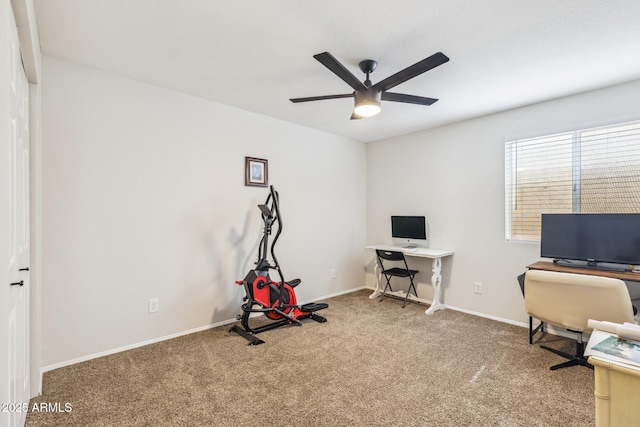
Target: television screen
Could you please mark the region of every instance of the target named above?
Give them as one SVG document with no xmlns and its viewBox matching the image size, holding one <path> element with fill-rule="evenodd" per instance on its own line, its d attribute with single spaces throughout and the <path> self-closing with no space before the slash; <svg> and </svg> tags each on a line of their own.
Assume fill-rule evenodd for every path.
<svg viewBox="0 0 640 427">
<path fill-rule="evenodd" d="M 592 262 L 640 265 L 640 214 L 584 214 L 542 214 L 541 231 L 541 257 L 563 260 L 580 260 Z"/>
<path fill-rule="evenodd" d="M 424 216 L 391 216 L 392 238 L 414 239 L 425 240 L 426 238 L 426 220 Z"/>
</svg>

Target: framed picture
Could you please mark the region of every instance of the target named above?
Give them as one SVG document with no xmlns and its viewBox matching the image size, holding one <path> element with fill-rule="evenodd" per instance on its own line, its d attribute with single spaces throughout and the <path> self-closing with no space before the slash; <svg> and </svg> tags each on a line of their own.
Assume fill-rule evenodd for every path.
<svg viewBox="0 0 640 427">
<path fill-rule="evenodd" d="M 268 162 L 266 159 L 262 159 L 250 157 L 245 157 L 245 186 L 255 186 L 264 187 L 268 186 Z"/>
</svg>

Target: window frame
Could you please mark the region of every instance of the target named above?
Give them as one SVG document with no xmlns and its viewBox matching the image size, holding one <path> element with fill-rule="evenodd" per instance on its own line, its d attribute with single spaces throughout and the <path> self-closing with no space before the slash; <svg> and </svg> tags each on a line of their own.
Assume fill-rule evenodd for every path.
<svg viewBox="0 0 640 427">
<path fill-rule="evenodd" d="M 625 122 L 579 129 L 527 138 L 513 138 L 505 141 L 505 232 L 505 240 L 509 242 L 530 243 L 540 243 L 540 237 L 534 238 L 523 238 L 524 233 L 514 233 L 516 220 L 514 214 L 517 209 L 519 184 L 521 189 L 524 184 L 518 182 L 519 175 L 518 162 L 520 156 L 519 149 L 527 144 L 539 144 L 541 148 L 533 150 L 529 153 L 530 158 L 543 153 L 544 149 L 551 146 L 556 142 L 562 142 L 564 138 L 571 138 L 571 211 L 562 210 L 551 210 L 555 213 L 580 213 L 583 209 L 582 201 L 583 178 L 585 166 L 582 160 L 589 156 L 583 154 L 583 136 L 590 133 L 595 135 L 599 131 L 611 131 L 602 133 L 601 139 L 595 140 L 605 146 L 610 139 L 621 138 L 615 133 L 629 129 L 630 143 L 640 155 L 640 120 L 634 120 Z M 531 169 L 540 172 L 553 163 L 545 160 L 540 162 L 540 167 Z M 615 164 L 607 165 L 604 169 L 610 171 L 616 171 Z M 613 159 L 618 161 L 624 157 L 619 152 Z M 539 217 L 544 211 L 540 209 L 536 211 L 535 216 Z M 638 166 L 638 176 L 640 176 L 640 163 Z M 535 231 L 535 227 L 532 227 L 529 232 Z M 607 157 L 605 163 L 611 161 Z M 639 209 L 632 212 L 640 212 Z M 616 180 L 617 184 L 622 182 Z M 526 181 L 531 183 L 535 181 Z"/>
</svg>

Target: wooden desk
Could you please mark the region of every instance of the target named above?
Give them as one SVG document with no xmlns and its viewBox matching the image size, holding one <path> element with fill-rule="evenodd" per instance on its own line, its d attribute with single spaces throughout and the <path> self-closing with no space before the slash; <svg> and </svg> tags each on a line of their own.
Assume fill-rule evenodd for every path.
<svg viewBox="0 0 640 427">
<path fill-rule="evenodd" d="M 378 249 L 402 252 L 409 257 L 416 257 L 429 258 L 433 260 L 432 265 L 432 273 L 431 282 L 434 287 L 434 295 L 433 300 L 430 306 L 424 313 L 431 314 L 441 309 L 445 309 L 445 305 L 441 303 L 441 258 L 453 255 L 453 250 L 446 250 L 426 248 L 414 248 L 410 249 L 405 247 L 385 245 L 371 245 L 364 248 L 372 252 Z M 375 271 L 376 277 L 376 288 L 369 298 L 374 299 L 383 293 L 380 283 L 381 279 L 381 272 L 376 259 Z M 387 294 L 395 295 L 404 298 L 406 293 L 400 292 L 392 292 Z M 410 294 L 409 299 L 420 301 Z"/>
<path fill-rule="evenodd" d="M 527 266 L 528 269 L 562 272 L 589 275 L 607 277 L 620 279 L 626 281 L 640 282 L 640 273 L 628 271 L 615 271 L 596 269 L 585 267 L 571 267 L 551 262 L 543 261 L 539 261 Z"/>
</svg>

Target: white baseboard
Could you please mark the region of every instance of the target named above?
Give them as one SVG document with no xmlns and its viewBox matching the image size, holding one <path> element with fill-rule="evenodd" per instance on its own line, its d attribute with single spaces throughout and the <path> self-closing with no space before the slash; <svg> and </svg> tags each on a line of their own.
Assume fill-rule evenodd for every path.
<svg viewBox="0 0 640 427">
<path fill-rule="evenodd" d="M 309 301 L 305 302 L 306 303 L 313 302 L 318 300 L 322 300 L 331 298 L 347 294 L 366 289 L 373 289 L 366 286 L 362 286 L 360 287 L 346 290 L 335 293 L 325 296 L 317 298 L 316 297 L 313 301 Z M 304 303 L 299 303 L 302 305 Z"/>
<path fill-rule="evenodd" d="M 445 306 L 449 309 L 462 312 L 480 317 L 482 317 L 513 325 L 518 326 L 529 329 L 529 324 L 525 322 L 520 322 L 495 316 L 469 310 L 461 308 L 450 306 Z M 576 339 L 576 334 L 568 331 L 564 329 L 556 327 L 547 323 L 546 328 L 547 333 L 554 335 L 572 339 Z M 589 334 L 584 332 L 583 337 L 584 341 L 588 340 Z"/>
<path fill-rule="evenodd" d="M 237 321 L 234 319 L 219 322 L 172 334 L 156 338 L 109 350 L 102 352 L 92 354 L 78 358 L 73 359 L 42 367 L 41 372 L 42 374 L 46 372 L 67 366 L 102 357 L 144 346 L 194 333 L 199 332 L 232 323 Z"/>
<path fill-rule="evenodd" d="M 449 305 L 446 305 L 446 308 L 449 309 L 469 314 L 480 317 L 486 318 L 504 323 L 522 327 L 528 328 L 528 323 L 516 321 L 509 319 L 499 317 L 466 309 Z"/>
</svg>

